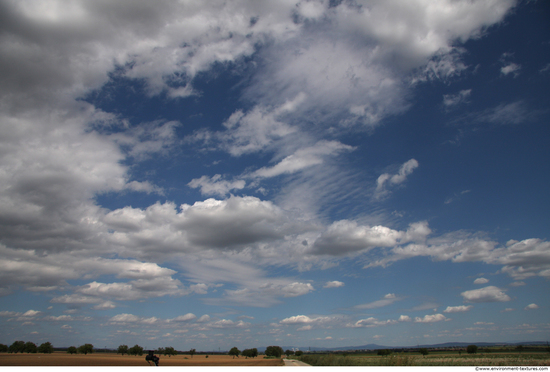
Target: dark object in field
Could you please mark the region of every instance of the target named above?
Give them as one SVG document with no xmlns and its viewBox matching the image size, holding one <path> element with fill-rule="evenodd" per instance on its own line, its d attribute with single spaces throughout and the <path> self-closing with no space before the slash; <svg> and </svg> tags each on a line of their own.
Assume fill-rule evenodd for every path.
<svg viewBox="0 0 550 372">
<path fill-rule="evenodd" d="M 148 354 L 145 358 L 145 359 L 151 366 L 151 361 L 155 363 L 156 366 L 160 365 L 159 364 L 159 360 L 160 358 L 158 356 L 154 355 L 154 351 L 149 349 Z"/>
</svg>

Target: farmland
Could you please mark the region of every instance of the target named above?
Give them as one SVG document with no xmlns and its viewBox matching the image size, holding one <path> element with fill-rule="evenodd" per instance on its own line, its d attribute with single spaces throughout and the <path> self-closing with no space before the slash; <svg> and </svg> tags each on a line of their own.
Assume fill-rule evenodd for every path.
<svg viewBox="0 0 550 372">
<path fill-rule="evenodd" d="M 112 353 L 96 353 L 84 355 L 78 354 L 74 355 L 63 352 L 55 352 L 51 354 L 5 353 L 0 353 L 0 366 L 149 366 L 145 359 L 145 355 L 141 356 L 135 356 L 123 355 Z M 188 355 L 178 355 L 170 357 L 161 356 L 159 366 L 278 366 L 283 365 L 282 359 L 278 359 L 266 358 L 262 355 L 255 358 L 247 358 L 241 357 L 237 358 L 227 355 L 196 355 L 192 357 Z"/>
</svg>

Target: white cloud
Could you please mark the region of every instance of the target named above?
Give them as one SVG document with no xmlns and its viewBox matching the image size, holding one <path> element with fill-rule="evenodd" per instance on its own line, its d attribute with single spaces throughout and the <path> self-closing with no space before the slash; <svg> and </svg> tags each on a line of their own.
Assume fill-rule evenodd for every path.
<svg viewBox="0 0 550 372">
<path fill-rule="evenodd" d="M 537 304 L 533 303 L 525 307 L 525 310 L 532 310 L 537 309 L 540 307 Z"/>
<path fill-rule="evenodd" d="M 239 190 L 244 188 L 247 183 L 243 180 L 235 180 L 231 181 L 223 180 L 221 175 L 217 174 L 212 177 L 205 176 L 195 179 L 188 183 L 188 186 L 192 188 L 200 188 L 201 194 L 204 195 L 218 195 L 222 197 L 228 194 L 232 190 Z"/>
<path fill-rule="evenodd" d="M 309 293 L 309 292 L 314 290 L 313 286 L 309 283 L 305 283 L 295 282 L 287 285 L 281 288 L 284 297 L 295 297 L 303 295 Z"/>
<path fill-rule="evenodd" d="M 468 103 L 468 98 L 470 97 L 472 89 L 467 89 L 469 90 L 462 90 L 458 93 L 453 95 L 454 94 L 444 95 L 443 98 L 443 105 L 444 105 L 446 109 L 450 109 L 462 104 Z"/>
<path fill-rule="evenodd" d="M 293 110 L 293 105 L 287 102 L 274 109 L 257 106 L 245 114 L 240 110 L 236 111 L 223 123 L 227 130 L 216 135 L 222 140 L 222 147 L 233 156 L 240 156 L 244 154 L 256 152 L 263 150 L 277 140 L 293 133 L 297 131 L 297 128 L 291 126 L 280 120 L 280 116 Z M 295 101 L 301 101 L 300 94 Z"/>
<path fill-rule="evenodd" d="M 235 322 L 231 320 L 223 319 L 216 321 L 209 323 L 209 326 L 215 328 L 245 328 L 251 325 L 250 324 L 241 320 Z"/>
<path fill-rule="evenodd" d="M 509 296 L 504 293 L 504 291 L 494 286 L 489 286 L 479 289 L 466 291 L 461 293 L 461 294 L 466 302 L 478 303 L 489 302 L 506 302 L 512 300 Z"/>
<path fill-rule="evenodd" d="M 371 309 L 383 307 L 388 306 L 392 304 L 397 301 L 401 300 L 401 298 L 392 293 L 390 293 L 386 295 L 381 299 L 370 303 L 359 305 L 354 306 L 355 309 Z"/>
<path fill-rule="evenodd" d="M 540 111 L 529 108 L 525 102 L 521 100 L 509 103 L 502 103 L 494 107 L 486 109 L 482 111 L 469 114 L 459 118 L 453 122 L 465 125 L 480 124 L 511 125 L 517 125 L 532 121 L 540 115 Z"/>
<path fill-rule="evenodd" d="M 365 3 L 360 8 L 343 3 L 330 10 L 322 2 L 259 2 L 245 0 L 225 3 L 182 2 L 45 2 L 38 4 L 14 2 L 4 4 L 9 36 L 0 41 L 3 72 L 0 77 L 2 112 L 0 116 L 0 234 L 3 238 L 0 248 L 0 294 L 19 284 L 34 289 L 66 286 L 72 280 L 84 280 L 89 283 L 52 299 L 54 303 L 94 305 L 96 309 L 113 309 L 115 300 L 138 300 L 155 296 L 203 293 L 213 281 L 238 283 L 240 299 L 259 302 L 275 304 L 274 298 L 300 296 L 313 291 L 313 285 L 283 278 L 267 279 L 265 272 L 250 269 L 266 263 L 315 262 L 296 241 L 314 241 L 315 253 L 335 255 L 351 254 L 375 247 L 391 248 L 406 241 L 423 242 L 431 232 L 425 223 L 403 232 L 384 226 L 365 226 L 350 220 L 339 221 L 327 227 L 254 197 L 211 199 L 178 207 L 173 203 L 155 204 L 142 208 L 126 207 L 107 212 L 95 200 L 98 195 L 128 191 L 162 193 L 162 189 L 150 181 L 132 179 L 130 163 L 142 161 L 154 154 L 166 154 L 177 145 L 178 121 L 130 123 L 77 100 L 106 83 L 116 64 L 121 68 L 111 76 L 145 80 L 148 95 L 164 93 L 173 98 L 199 94 L 193 86 L 193 78 L 217 62 L 239 64 L 240 58 L 253 55 L 258 44 L 265 58 L 252 77 L 246 94 L 255 96 L 251 110 L 234 112 L 219 135 L 220 146 L 236 157 L 271 148 L 275 142 L 301 133 L 300 118 L 309 117 L 308 123 L 376 126 L 384 117 L 405 111 L 407 86 L 402 79 L 417 67 L 423 75 L 445 79 L 464 69 L 452 44 L 479 34 L 483 28 L 501 20 L 515 2 L 506 0 L 481 2 L 397 2 Z M 260 168 L 265 177 L 299 172 L 351 148 L 337 141 L 310 140 L 314 145 L 289 152 L 272 167 Z M 490 258 L 495 262 L 505 262 L 507 272 L 518 276 L 547 275 L 544 260 L 525 266 L 526 252 Z M 242 180 L 225 181 L 217 176 L 190 181 L 203 192 L 224 196 L 247 185 Z M 389 186 L 402 184 L 418 164 L 413 158 L 381 183 L 381 191 L 387 191 Z M 477 249 L 468 250 L 466 245 L 435 250 L 432 257 L 474 260 Z M 173 276 L 177 271 L 159 266 L 167 261 L 194 279 L 207 279 L 187 289 Z M 326 21 L 329 32 L 317 32 L 313 24 Z M 122 281 L 112 283 L 96 277 L 112 274 Z M 394 252 L 396 257 L 411 257 L 412 252 Z M 130 314 L 120 314 L 119 319 L 132 319 Z M 203 268 L 211 269 L 203 274 L 196 273 Z M 421 255 L 430 255 L 426 246 Z"/>
<path fill-rule="evenodd" d="M 409 322 L 413 320 L 409 317 L 410 316 L 405 315 L 401 315 L 398 320 L 398 321 L 403 322 Z"/>
<path fill-rule="evenodd" d="M 25 317 L 34 317 L 40 314 L 42 312 L 40 311 L 33 310 L 29 310 L 27 311 L 20 316 Z"/>
<path fill-rule="evenodd" d="M 186 322 L 191 320 L 195 320 L 197 318 L 196 315 L 195 315 L 191 313 L 186 313 L 188 314 L 178 316 L 178 317 L 168 320 L 171 322 Z"/>
<path fill-rule="evenodd" d="M 403 236 L 403 232 L 397 231 L 384 226 L 359 226 L 355 221 L 341 220 L 331 224 L 315 242 L 313 246 L 313 253 L 318 254 L 345 255 L 350 253 L 368 250 L 378 246 L 385 247 L 391 247 L 396 245 L 399 239 Z"/>
<path fill-rule="evenodd" d="M 204 323 L 210 321 L 210 316 L 206 314 L 202 315 L 197 321 L 197 323 Z"/>
<path fill-rule="evenodd" d="M 297 150 L 295 153 L 286 157 L 277 164 L 271 167 L 266 167 L 256 170 L 251 176 L 263 178 L 274 177 L 283 174 L 291 174 L 311 166 L 323 164 L 327 156 L 334 156 L 343 151 L 350 151 L 355 148 L 341 143 L 337 141 L 319 141 L 313 146 Z"/>
<path fill-rule="evenodd" d="M 98 310 L 105 310 L 112 309 L 116 308 L 116 304 L 111 301 L 105 301 L 103 302 L 102 302 L 97 305 L 93 306 L 93 309 Z"/>
<path fill-rule="evenodd" d="M 7 317 L 11 317 L 20 316 L 21 314 L 20 312 L 8 311 L 0 311 L 0 316 Z"/>
<path fill-rule="evenodd" d="M 77 292 L 87 296 L 91 296 L 101 298 L 106 298 L 118 300 L 135 300 L 154 297 L 161 297 L 167 295 L 181 295 L 189 293 L 184 290 L 180 281 L 167 277 L 144 280 L 141 279 L 124 283 L 106 283 L 92 282 L 77 288 Z"/>
<path fill-rule="evenodd" d="M 328 283 L 327 281 L 323 287 L 324 288 L 334 288 L 341 287 L 345 285 L 343 282 L 337 281 L 329 281 Z"/>
<path fill-rule="evenodd" d="M 443 314 L 435 314 L 431 315 L 425 315 L 423 318 L 419 317 L 415 317 L 415 318 L 414 322 L 419 323 L 430 323 L 442 321 L 446 321 L 450 320 L 443 315 Z"/>
<path fill-rule="evenodd" d="M 489 280 L 485 278 L 478 278 L 474 280 L 474 284 L 485 284 L 489 282 Z"/>
<path fill-rule="evenodd" d="M 522 241 L 511 240 L 503 247 L 499 247 L 496 242 L 488 240 L 483 234 L 473 234 L 462 231 L 457 231 L 428 239 L 425 244 L 410 244 L 403 246 L 397 245 L 391 249 L 391 254 L 382 259 L 376 260 L 366 265 L 366 267 L 385 266 L 395 261 L 413 257 L 426 256 L 436 260 L 450 260 L 454 262 L 483 262 L 496 265 L 504 265 L 501 271 L 510 275 L 515 279 L 524 279 L 529 277 L 538 276 L 546 277 L 550 276 L 550 256 L 549 252 L 550 242 L 539 239 L 526 239 Z"/>
<path fill-rule="evenodd" d="M 519 65 L 514 63 L 510 63 L 501 68 L 501 72 L 503 75 L 507 75 L 511 73 L 513 73 L 515 77 L 516 76 L 518 75 L 518 71 L 521 69 L 521 65 Z"/>
<path fill-rule="evenodd" d="M 71 316 L 72 315 L 63 315 L 59 316 L 49 316 L 44 318 L 45 320 L 50 321 L 72 321 L 76 319 Z"/>
<path fill-rule="evenodd" d="M 382 321 L 377 319 L 373 317 L 368 317 L 370 318 L 358 320 L 357 322 L 352 325 L 352 327 L 359 328 L 364 327 L 368 328 L 380 326 L 391 325 L 396 324 L 399 322 L 395 320 L 388 320 Z"/>
<path fill-rule="evenodd" d="M 141 318 L 132 314 L 124 313 L 123 314 L 119 314 L 110 318 L 110 322 L 134 323 L 142 320 L 141 319 Z"/>
<path fill-rule="evenodd" d="M 385 173 L 379 176 L 377 180 L 377 186 L 374 195 L 375 199 L 380 199 L 386 196 L 391 192 L 390 189 L 396 185 L 404 183 L 409 175 L 419 166 L 418 162 L 414 159 L 410 159 L 402 165 L 397 173 L 393 174 Z"/>
<path fill-rule="evenodd" d="M 330 317 L 321 317 L 311 318 L 307 316 L 303 315 L 296 315 L 298 316 L 293 316 L 282 320 L 278 323 L 285 324 L 299 324 L 308 323 L 325 322 L 330 320 Z"/>
<path fill-rule="evenodd" d="M 466 312 L 472 309 L 474 307 L 471 305 L 467 306 L 461 305 L 463 306 L 449 306 L 442 312 L 447 313 L 449 313 Z"/>
</svg>

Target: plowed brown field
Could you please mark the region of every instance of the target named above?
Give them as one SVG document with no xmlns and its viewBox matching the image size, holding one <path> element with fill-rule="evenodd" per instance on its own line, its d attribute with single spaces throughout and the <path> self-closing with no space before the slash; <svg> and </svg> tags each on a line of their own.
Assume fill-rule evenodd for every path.
<svg viewBox="0 0 550 372">
<path fill-rule="evenodd" d="M 63 352 L 56 352 L 52 354 L 16 354 L 0 353 L 0 366 L 148 366 L 144 356 L 136 356 L 120 355 L 112 353 L 96 353 L 85 355 L 73 355 Z M 243 357 L 236 358 L 226 355 L 209 355 L 207 359 L 204 355 L 195 355 L 192 357 L 188 355 L 179 355 L 171 357 L 161 355 L 159 366 L 280 366 L 284 365 L 282 359 L 266 359 L 262 356 L 247 359 Z"/>
</svg>

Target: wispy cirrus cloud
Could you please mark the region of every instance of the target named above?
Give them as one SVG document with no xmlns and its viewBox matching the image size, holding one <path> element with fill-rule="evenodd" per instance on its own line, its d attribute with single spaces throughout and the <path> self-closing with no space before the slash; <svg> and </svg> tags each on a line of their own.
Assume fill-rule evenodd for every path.
<svg viewBox="0 0 550 372">
<path fill-rule="evenodd" d="M 388 306 L 396 302 L 397 301 L 399 301 L 403 298 L 397 297 L 394 293 L 390 293 L 386 295 L 381 299 L 366 304 L 358 305 L 357 305 L 352 308 L 357 309 L 373 309 Z"/>
</svg>

